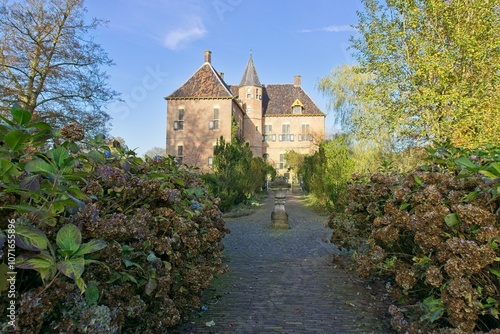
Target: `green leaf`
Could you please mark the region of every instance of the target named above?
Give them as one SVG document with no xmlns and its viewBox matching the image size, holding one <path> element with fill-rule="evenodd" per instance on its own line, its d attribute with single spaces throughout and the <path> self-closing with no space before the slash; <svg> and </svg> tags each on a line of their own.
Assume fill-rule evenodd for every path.
<svg viewBox="0 0 500 334">
<path fill-rule="evenodd" d="M 53 279 L 56 273 L 56 266 L 55 261 L 51 254 L 48 251 L 44 250 L 37 254 L 23 254 L 19 255 L 16 259 L 16 267 L 18 268 L 35 270 L 39 273 L 44 284 Z"/>
<path fill-rule="evenodd" d="M 11 110 L 11 114 L 13 119 L 17 124 L 22 125 L 26 124 L 27 123 L 31 120 L 32 116 L 30 112 L 19 107 L 13 107 Z"/>
<path fill-rule="evenodd" d="M 76 281 L 76 279 L 80 278 L 84 271 L 85 267 L 85 261 L 83 258 L 79 257 L 78 258 L 74 258 L 62 261 L 57 264 L 57 266 L 58 270 L 66 276 Z"/>
<path fill-rule="evenodd" d="M 48 251 L 44 250 L 39 253 L 33 254 L 24 253 L 16 257 L 16 267 L 23 269 L 30 269 L 34 270 L 50 268 L 51 267 L 55 267 L 55 260 Z"/>
<path fill-rule="evenodd" d="M 493 304 L 497 302 L 496 299 L 492 298 L 493 297 L 488 297 L 486 301 L 488 304 Z"/>
<path fill-rule="evenodd" d="M 414 179 L 415 183 L 417 186 L 421 186 L 423 185 L 423 181 L 416 175 L 414 175 Z"/>
<path fill-rule="evenodd" d="M 58 232 L 56 236 L 56 243 L 62 251 L 71 254 L 75 253 L 79 249 L 82 242 L 82 238 L 80 230 L 76 226 L 72 224 L 67 224 L 61 228 Z"/>
<path fill-rule="evenodd" d="M 181 179 L 175 178 L 172 180 L 179 185 L 183 187 L 185 186 L 185 182 Z"/>
<path fill-rule="evenodd" d="M 44 232 L 34 226 L 20 225 L 16 226 L 15 237 L 17 246 L 23 249 L 33 251 L 39 251 L 47 249 L 49 242 L 47 237 Z"/>
<path fill-rule="evenodd" d="M 79 277 L 75 279 L 75 281 L 77 285 L 81 291 L 81 294 L 84 294 L 86 290 L 87 286 L 83 278 L 81 277 Z"/>
<path fill-rule="evenodd" d="M 444 219 L 447 225 L 450 227 L 454 226 L 460 223 L 460 221 L 456 213 L 449 213 Z"/>
<path fill-rule="evenodd" d="M 93 282 L 89 282 L 85 291 L 85 300 L 88 306 L 93 305 L 97 304 L 97 303 L 99 299 L 99 291 L 97 285 Z"/>
<path fill-rule="evenodd" d="M 470 202 L 477 198 L 479 196 L 479 192 L 477 191 L 473 191 L 471 192 L 465 196 L 463 200 L 466 202 Z"/>
<path fill-rule="evenodd" d="M 498 277 L 500 277 L 500 269 L 498 269 L 490 268 L 489 271 L 493 274 Z"/>
<path fill-rule="evenodd" d="M 498 176 L 489 171 L 485 170 L 480 170 L 479 173 L 480 173 L 486 177 L 492 180 L 496 179 Z"/>
<path fill-rule="evenodd" d="M 21 130 L 13 130 L 8 133 L 4 136 L 3 140 L 7 147 L 13 151 L 19 151 L 27 147 L 29 142 L 30 136 L 23 131 Z"/>
<path fill-rule="evenodd" d="M 46 284 L 53 279 L 56 274 L 57 270 L 58 269 L 54 266 L 50 267 L 37 269 L 38 273 L 39 273 L 44 284 Z"/>
<path fill-rule="evenodd" d="M 98 151 L 94 150 L 89 152 L 88 152 L 85 156 L 95 163 L 100 164 L 104 164 L 106 160 L 104 154 Z"/>
<path fill-rule="evenodd" d="M 157 281 L 153 277 L 149 277 L 147 284 L 145 286 L 145 291 L 146 295 L 151 296 L 152 292 L 153 293 L 157 286 Z"/>
<path fill-rule="evenodd" d="M 470 159 L 466 157 L 461 157 L 459 158 L 454 160 L 456 164 L 467 168 L 473 171 L 477 171 L 479 167 L 477 165 L 470 161 Z"/>
<path fill-rule="evenodd" d="M 401 203 L 400 208 L 400 210 L 404 210 L 410 206 L 410 204 L 405 202 L 403 203 Z"/>
<path fill-rule="evenodd" d="M 60 146 L 47 152 L 47 156 L 52 160 L 58 169 L 62 169 L 70 167 L 74 166 L 73 165 L 73 159 L 66 148 L 62 146 Z"/>
<path fill-rule="evenodd" d="M 29 161 L 25 164 L 25 171 L 32 173 L 42 173 L 54 176 L 57 174 L 57 170 L 55 167 L 44 160 L 40 158 L 37 158 L 37 159 Z"/>
<path fill-rule="evenodd" d="M 134 266 L 142 270 L 144 269 L 138 264 L 127 259 L 124 259 L 124 263 L 126 267 L 127 268 L 133 266 Z"/>
<path fill-rule="evenodd" d="M 124 282 L 129 281 L 133 282 L 137 284 L 138 284 L 138 283 L 135 277 L 125 272 L 121 272 L 122 279 Z"/>
<path fill-rule="evenodd" d="M 22 174 L 21 171 L 18 170 L 17 166 L 10 161 L 6 159 L 2 158 L 0 158 L 0 180 L 1 180 L 5 181 L 3 182 L 12 181 L 17 177 Z"/>
<path fill-rule="evenodd" d="M 78 251 L 73 255 L 77 256 L 81 256 L 99 251 L 107 247 L 107 243 L 105 241 L 101 240 L 94 239 L 86 243 L 82 244 Z"/>
</svg>

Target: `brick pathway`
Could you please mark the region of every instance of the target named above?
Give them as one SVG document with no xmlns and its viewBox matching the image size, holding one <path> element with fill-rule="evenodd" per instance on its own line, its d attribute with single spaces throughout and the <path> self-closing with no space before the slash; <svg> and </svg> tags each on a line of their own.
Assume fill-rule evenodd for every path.
<svg viewBox="0 0 500 334">
<path fill-rule="evenodd" d="M 197 333 L 381 333 L 391 333 L 385 314 L 388 306 L 382 290 L 373 282 L 365 282 L 359 279 L 352 270 L 332 261 L 332 256 L 339 250 L 328 242 L 331 232 L 326 226 L 327 217 L 317 215 L 305 206 L 300 194 L 288 193 L 286 206 L 291 230 L 275 230 L 270 228 L 270 218 L 273 207 L 273 194 L 250 216 L 225 219 L 230 232 L 225 239 L 224 261 L 229 267 L 229 271 L 217 278 L 203 296 L 203 310 L 194 313 L 191 320 L 173 331 L 180 334 Z"/>
</svg>

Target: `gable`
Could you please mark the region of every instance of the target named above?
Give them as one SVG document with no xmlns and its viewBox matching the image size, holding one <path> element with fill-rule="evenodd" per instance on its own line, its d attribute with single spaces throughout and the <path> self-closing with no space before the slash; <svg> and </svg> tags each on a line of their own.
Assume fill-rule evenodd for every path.
<svg viewBox="0 0 500 334">
<path fill-rule="evenodd" d="M 204 63 L 184 84 L 170 95 L 166 97 L 167 100 L 171 99 L 188 98 L 234 98 L 228 87 L 219 75 L 211 65 L 210 63 Z"/>
</svg>

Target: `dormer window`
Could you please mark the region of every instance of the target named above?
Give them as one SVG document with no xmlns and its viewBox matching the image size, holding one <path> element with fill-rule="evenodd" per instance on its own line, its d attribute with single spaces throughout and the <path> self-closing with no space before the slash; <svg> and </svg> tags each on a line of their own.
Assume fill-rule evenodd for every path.
<svg viewBox="0 0 500 334">
<path fill-rule="evenodd" d="M 295 114 L 302 114 L 303 110 L 303 105 L 300 101 L 299 99 L 296 99 L 292 105 L 292 113 Z"/>
</svg>

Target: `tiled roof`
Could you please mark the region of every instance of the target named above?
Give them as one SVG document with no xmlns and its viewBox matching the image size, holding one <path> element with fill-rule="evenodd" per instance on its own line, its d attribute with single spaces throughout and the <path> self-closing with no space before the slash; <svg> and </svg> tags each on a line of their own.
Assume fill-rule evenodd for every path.
<svg viewBox="0 0 500 334">
<path fill-rule="evenodd" d="M 232 93 L 234 96 L 238 96 L 239 94 L 239 86 L 237 85 L 229 85 L 229 88 Z"/>
<path fill-rule="evenodd" d="M 165 99 L 188 98 L 233 98 L 233 95 L 225 83 L 210 63 L 206 62 L 184 83 L 184 84 Z"/>
<path fill-rule="evenodd" d="M 253 61 L 252 57 L 252 53 L 250 55 L 246 68 L 239 86 L 262 86 L 262 85 L 259 80 Z"/>
<path fill-rule="evenodd" d="M 297 99 L 298 99 L 303 106 L 302 115 L 325 115 L 300 86 L 297 86 L 293 84 L 270 84 L 264 86 L 263 93 L 263 113 L 268 116 L 279 115 L 292 115 L 292 106 Z"/>
</svg>

